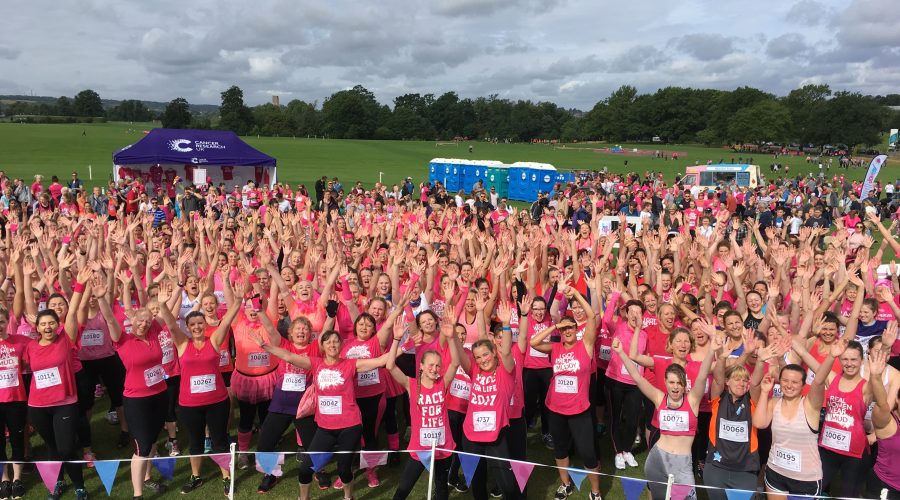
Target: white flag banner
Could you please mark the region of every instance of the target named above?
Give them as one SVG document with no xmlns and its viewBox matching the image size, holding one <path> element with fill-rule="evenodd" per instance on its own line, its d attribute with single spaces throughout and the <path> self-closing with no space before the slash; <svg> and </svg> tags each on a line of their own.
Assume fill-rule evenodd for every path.
<svg viewBox="0 0 900 500">
<path fill-rule="evenodd" d="M 887 155 L 880 155 L 873 158 L 868 169 L 860 196 L 861 200 L 865 199 L 874 186 L 875 180 L 887 158 Z"/>
</svg>

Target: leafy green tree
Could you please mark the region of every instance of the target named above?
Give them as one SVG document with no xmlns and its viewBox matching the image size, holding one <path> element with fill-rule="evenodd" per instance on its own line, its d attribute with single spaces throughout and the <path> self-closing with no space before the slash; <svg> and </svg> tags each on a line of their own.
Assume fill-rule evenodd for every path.
<svg viewBox="0 0 900 500">
<path fill-rule="evenodd" d="M 826 105 L 827 99 L 833 93 L 827 84 L 818 85 L 810 84 L 793 90 L 781 100 L 791 114 L 790 139 L 806 144 L 817 139 L 816 134 L 817 125 L 811 121 L 812 116 L 822 107 Z"/>
<path fill-rule="evenodd" d="M 138 100 L 126 100 L 121 102 L 116 106 L 109 110 L 108 117 L 110 120 L 123 121 L 136 121 L 140 122 L 152 120 L 152 114 L 148 107 Z"/>
<path fill-rule="evenodd" d="M 254 123 L 252 111 L 244 104 L 242 90 L 237 86 L 233 86 L 221 93 L 220 119 L 218 128 L 225 130 L 230 130 L 239 135 L 246 135 L 253 127 Z"/>
<path fill-rule="evenodd" d="M 168 103 L 161 117 L 162 127 L 169 128 L 189 128 L 192 124 L 192 117 L 188 101 L 184 98 L 178 97 Z"/>
<path fill-rule="evenodd" d="M 833 98 L 814 110 L 810 118 L 810 123 L 815 124 L 813 134 L 821 143 L 846 144 L 850 146 L 863 145 L 876 145 L 880 143 L 880 135 L 883 131 L 888 115 L 888 109 L 876 102 L 874 98 L 857 93 L 842 91 L 836 93 Z"/>
<path fill-rule="evenodd" d="M 295 135 L 299 136 L 318 135 L 322 134 L 320 113 L 316 108 L 315 103 L 309 103 L 299 100 L 291 100 L 288 104 L 285 110 L 286 115 L 295 123 Z"/>
<path fill-rule="evenodd" d="M 758 143 L 766 141 L 783 142 L 787 136 L 791 123 L 790 114 L 787 107 L 773 99 L 758 102 L 751 106 L 740 109 L 734 114 L 729 123 L 728 134 L 728 139 L 738 143 Z"/>
<path fill-rule="evenodd" d="M 382 110 L 372 93 L 359 84 L 351 89 L 336 92 L 324 101 L 322 108 L 322 117 L 324 124 L 324 130 L 331 138 L 358 139 L 371 139 L 378 125 Z"/>
<path fill-rule="evenodd" d="M 89 117 L 100 117 L 105 116 L 103 105 L 99 95 L 93 90 L 88 89 L 80 92 L 75 96 L 73 104 L 73 111 L 76 116 Z"/>
<path fill-rule="evenodd" d="M 60 116 L 73 116 L 74 112 L 71 100 L 67 96 L 62 96 L 57 99 L 56 104 L 56 114 Z"/>
</svg>

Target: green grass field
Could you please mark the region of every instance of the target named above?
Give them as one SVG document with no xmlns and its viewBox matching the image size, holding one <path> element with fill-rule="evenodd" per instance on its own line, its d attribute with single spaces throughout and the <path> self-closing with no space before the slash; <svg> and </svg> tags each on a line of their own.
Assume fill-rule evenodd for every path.
<svg viewBox="0 0 900 500">
<path fill-rule="evenodd" d="M 645 157 L 593 152 L 603 144 L 569 144 L 563 148 L 553 145 L 462 143 L 457 146 L 438 146 L 433 142 L 338 140 L 287 138 L 245 137 L 247 142 L 278 160 L 278 179 L 292 184 L 303 183 L 309 188 L 320 175 L 337 176 L 346 184 L 359 180 L 368 185 L 378 180 L 381 171 L 385 183 L 397 183 L 408 175 L 417 183 L 426 178 L 428 162 L 434 157 L 497 160 L 505 162 L 526 161 L 551 163 L 561 170 L 609 168 L 613 172 L 660 170 L 670 180 L 689 165 L 740 156 L 725 148 L 709 148 L 691 145 L 623 145 L 629 147 L 685 152 L 688 156 L 675 162 Z M 74 169 L 88 184 L 105 184 L 111 174 L 112 152 L 139 140 L 151 124 L 108 123 L 104 124 L 48 125 L 0 123 L 0 167 L 10 176 L 32 179 L 34 174 L 55 175 L 66 181 Z M 812 170 L 801 157 L 782 158 L 778 160 L 789 165 L 792 172 L 805 173 Z M 754 162 L 762 166 L 765 173 L 773 161 L 771 155 L 754 155 Z M 850 178 L 861 179 L 866 170 L 858 168 L 849 170 Z M 887 180 L 886 174 L 900 162 L 892 160 L 880 179 Z M 88 182 L 88 164 L 93 168 L 93 182 Z M 468 153 L 468 145 L 473 145 L 474 152 Z"/>
</svg>

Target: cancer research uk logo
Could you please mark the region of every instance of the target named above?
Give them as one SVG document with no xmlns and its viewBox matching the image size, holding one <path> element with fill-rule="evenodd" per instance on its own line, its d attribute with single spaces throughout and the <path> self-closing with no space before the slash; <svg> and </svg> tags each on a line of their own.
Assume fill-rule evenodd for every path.
<svg viewBox="0 0 900 500">
<path fill-rule="evenodd" d="M 320 390 L 326 390 L 332 387 L 337 387 L 343 385 L 345 381 L 340 372 L 341 371 L 325 368 L 319 371 L 317 378 L 317 385 Z"/>
<path fill-rule="evenodd" d="M 191 141 L 187 139 L 174 139 L 169 141 L 169 146 L 171 150 L 178 152 L 189 152 L 193 151 L 193 148 L 184 146 L 190 145 Z"/>
</svg>

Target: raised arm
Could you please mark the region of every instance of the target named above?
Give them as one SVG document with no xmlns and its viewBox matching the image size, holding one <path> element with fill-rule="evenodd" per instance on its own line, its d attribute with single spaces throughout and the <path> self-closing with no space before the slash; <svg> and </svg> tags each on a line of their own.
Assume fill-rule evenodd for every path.
<svg viewBox="0 0 900 500">
<path fill-rule="evenodd" d="M 310 358 L 305 355 L 298 355 L 280 347 L 272 344 L 265 338 L 257 332 L 252 332 L 251 337 L 257 345 L 265 351 L 294 366 L 306 370 L 311 370 L 311 365 Z"/>
</svg>

